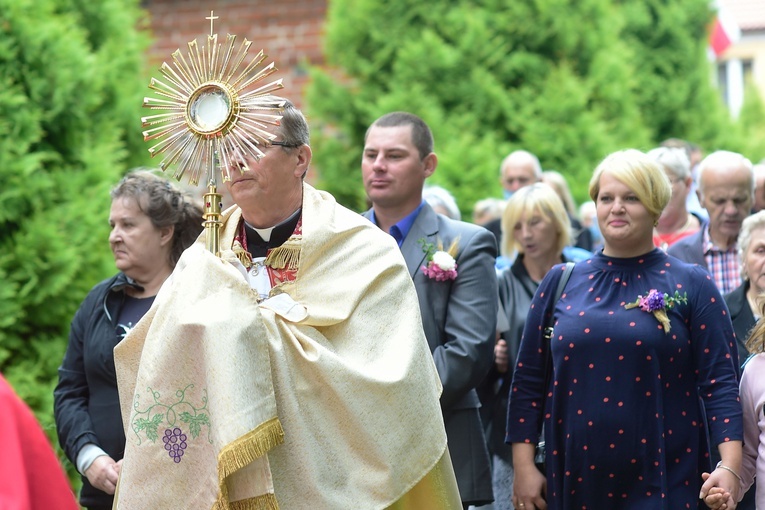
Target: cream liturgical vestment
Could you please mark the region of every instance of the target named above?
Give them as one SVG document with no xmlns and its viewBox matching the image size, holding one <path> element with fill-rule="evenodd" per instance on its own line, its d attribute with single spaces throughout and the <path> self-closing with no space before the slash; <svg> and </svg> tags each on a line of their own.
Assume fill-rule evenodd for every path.
<svg viewBox="0 0 765 510">
<path fill-rule="evenodd" d="M 277 281 L 264 301 L 251 289 L 232 246 L 242 218 L 237 207 L 224 212 L 220 259 L 205 251 L 199 243 L 186 251 L 144 318 L 114 350 L 127 444 L 114 506 L 119 509 L 386 509 L 462 509 L 448 453 L 439 399 L 441 385 L 422 329 L 416 293 L 403 259 L 393 239 L 360 216 L 338 205 L 331 196 L 304 184 L 302 228 L 265 258 L 270 270 L 291 272 L 293 277 Z"/>
</svg>

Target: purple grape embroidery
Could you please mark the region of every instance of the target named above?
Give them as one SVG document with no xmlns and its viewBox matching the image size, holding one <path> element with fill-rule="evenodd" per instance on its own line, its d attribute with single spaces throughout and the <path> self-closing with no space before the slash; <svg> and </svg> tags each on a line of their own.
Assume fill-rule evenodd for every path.
<svg viewBox="0 0 765 510">
<path fill-rule="evenodd" d="M 165 450 L 167 450 L 169 455 L 175 463 L 180 463 L 182 457 L 187 446 L 187 437 L 180 428 L 176 427 L 172 429 L 166 429 L 162 439 L 165 444 Z"/>
<path fill-rule="evenodd" d="M 203 441 L 213 444 L 211 433 L 211 419 L 207 407 L 208 399 L 206 390 L 202 388 L 201 393 L 195 394 L 196 398 L 189 398 L 195 385 L 189 384 L 185 388 L 175 391 L 174 397 L 163 399 L 161 394 L 150 387 L 147 388 L 150 398 L 148 405 L 140 405 L 141 396 L 137 391 L 134 398 L 133 413 L 131 427 L 135 437 L 129 436 L 137 445 L 141 445 L 144 438 L 156 444 L 161 437 L 165 450 L 174 463 L 180 463 L 191 441 Z"/>
</svg>

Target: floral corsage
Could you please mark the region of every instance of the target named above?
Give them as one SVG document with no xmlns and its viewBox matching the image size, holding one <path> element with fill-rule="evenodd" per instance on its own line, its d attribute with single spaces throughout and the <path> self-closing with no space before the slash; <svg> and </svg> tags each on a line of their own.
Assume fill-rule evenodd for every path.
<svg viewBox="0 0 765 510">
<path fill-rule="evenodd" d="M 427 261 L 427 265 L 421 267 L 421 269 L 426 276 L 437 281 L 455 280 L 457 276 L 457 266 L 455 258 L 458 250 L 458 239 L 455 239 L 447 250 L 444 250 L 441 241 L 439 241 L 437 247 L 422 238 L 419 242 L 425 252 Z"/>
<path fill-rule="evenodd" d="M 628 303 L 624 305 L 625 309 L 629 309 L 639 307 L 643 311 L 652 313 L 664 328 L 666 335 L 670 330 L 670 322 L 667 311 L 673 308 L 678 304 L 687 304 L 687 292 L 682 295 L 677 291 L 671 296 L 666 293 L 662 293 L 655 289 L 651 289 L 646 296 L 639 295 L 636 301 Z"/>
</svg>

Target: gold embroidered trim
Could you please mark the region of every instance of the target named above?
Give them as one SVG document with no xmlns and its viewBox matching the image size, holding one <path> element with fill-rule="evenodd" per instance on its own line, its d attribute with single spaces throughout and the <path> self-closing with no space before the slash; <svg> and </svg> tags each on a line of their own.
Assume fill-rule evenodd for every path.
<svg viewBox="0 0 765 510">
<path fill-rule="evenodd" d="M 279 506 L 275 496 L 269 493 L 254 498 L 250 498 L 229 503 L 225 507 L 216 502 L 212 510 L 279 510 Z"/>
<path fill-rule="evenodd" d="M 276 269 L 280 269 L 297 270 L 299 266 L 302 236 L 293 236 L 288 239 L 281 246 L 277 247 L 270 251 L 265 261 L 266 266 Z"/>
<path fill-rule="evenodd" d="M 244 249 L 241 243 L 237 240 L 235 240 L 232 245 L 232 251 L 234 252 L 238 259 L 247 270 L 249 270 L 253 263 L 251 254 Z"/>
<path fill-rule="evenodd" d="M 284 431 L 278 418 L 272 418 L 248 433 L 225 446 L 218 455 L 218 464 L 219 486 L 218 498 L 213 508 L 215 510 L 262 509 L 278 509 L 278 506 L 234 506 L 228 499 L 228 488 L 226 482 L 226 478 L 236 471 L 246 466 L 265 454 L 270 450 L 284 442 Z M 257 498 L 253 498 L 236 503 L 254 502 L 269 495 L 265 495 Z M 274 499 L 272 504 L 276 505 L 275 497 L 271 494 Z"/>
<path fill-rule="evenodd" d="M 278 510 L 279 507 L 275 497 L 273 494 L 266 494 L 255 498 L 253 498 L 232 502 L 230 506 L 231 510 Z"/>
</svg>

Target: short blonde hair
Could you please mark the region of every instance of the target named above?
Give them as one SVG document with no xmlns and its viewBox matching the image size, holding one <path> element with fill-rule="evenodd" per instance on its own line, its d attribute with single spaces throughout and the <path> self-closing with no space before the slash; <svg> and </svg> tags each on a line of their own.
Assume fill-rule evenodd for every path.
<svg viewBox="0 0 765 510">
<path fill-rule="evenodd" d="M 629 149 L 611 153 L 597 166 L 589 183 L 589 195 L 596 204 L 600 188 L 600 180 L 603 173 L 608 172 L 631 189 L 638 199 L 654 218 L 658 219 L 671 197 L 671 183 L 662 166 L 644 153 L 635 149 Z"/>
<path fill-rule="evenodd" d="M 524 187 L 515 192 L 508 201 L 504 210 L 502 218 L 502 254 L 507 256 L 515 251 L 522 253 L 522 247 L 515 240 L 513 233 L 514 228 L 524 215 L 528 218 L 537 214 L 553 225 L 558 235 L 558 241 L 556 247 L 558 253 L 562 253 L 564 247 L 570 244 L 572 237 L 571 225 L 569 217 L 561 199 L 552 187 L 544 183 L 535 183 Z"/>
</svg>

